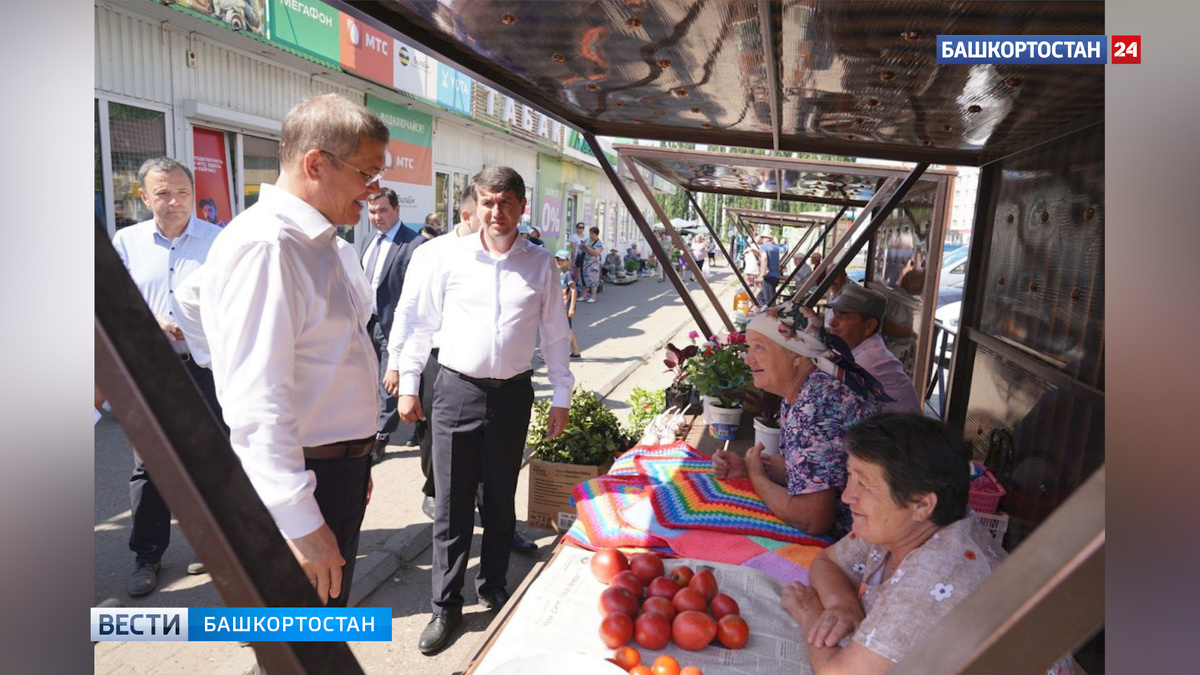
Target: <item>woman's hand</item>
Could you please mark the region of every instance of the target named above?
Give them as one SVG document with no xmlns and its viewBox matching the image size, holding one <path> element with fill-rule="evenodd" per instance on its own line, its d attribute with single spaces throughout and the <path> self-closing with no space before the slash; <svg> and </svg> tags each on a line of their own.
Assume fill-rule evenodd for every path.
<svg viewBox="0 0 1200 675">
<path fill-rule="evenodd" d="M 742 458 L 736 454 L 725 450 L 718 450 L 713 456 L 714 475 L 719 480 L 725 480 L 747 476 L 746 465 Z"/>
<path fill-rule="evenodd" d="M 850 609 L 841 607 L 831 607 L 826 609 L 818 616 L 811 620 L 809 628 L 803 632 L 809 645 L 832 647 L 836 646 L 847 636 L 852 634 L 858 627 L 864 617 L 860 609 L 856 612 Z"/>
<path fill-rule="evenodd" d="M 781 485 L 786 485 L 787 478 L 786 465 L 786 461 L 781 454 L 777 454 L 769 455 L 760 453 L 761 461 L 764 473 L 774 482 Z"/>
<path fill-rule="evenodd" d="M 761 453 L 764 447 L 762 444 L 757 443 L 747 451 L 745 458 L 745 470 L 747 475 L 752 478 L 759 475 L 765 475 L 764 464 L 764 458 Z"/>
</svg>

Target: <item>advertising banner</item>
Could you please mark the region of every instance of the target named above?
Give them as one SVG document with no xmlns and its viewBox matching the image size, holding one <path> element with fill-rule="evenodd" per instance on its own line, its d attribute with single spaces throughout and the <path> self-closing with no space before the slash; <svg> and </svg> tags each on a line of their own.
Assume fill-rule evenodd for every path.
<svg viewBox="0 0 1200 675">
<path fill-rule="evenodd" d="M 309 53 L 334 63 L 340 63 L 340 36 L 341 12 L 318 0 L 269 0 L 268 39 Z"/>
<path fill-rule="evenodd" d="M 457 111 L 465 115 L 471 115 L 473 86 L 471 78 L 446 65 L 439 62 L 437 66 L 437 91 L 436 100 L 440 105 Z"/>
<path fill-rule="evenodd" d="M 562 224 L 563 212 L 562 167 L 559 160 L 548 155 L 538 154 L 539 167 L 538 196 L 539 214 L 537 224 L 543 239 L 557 239 L 563 232 Z"/>
<path fill-rule="evenodd" d="M 174 0 L 174 6 L 188 9 L 213 18 L 226 24 L 233 30 L 251 32 L 260 36 L 265 36 L 266 29 L 265 0 Z"/>
<path fill-rule="evenodd" d="M 340 62 L 343 68 L 348 71 L 382 84 L 389 85 L 393 83 L 393 38 L 388 35 L 348 15 L 342 14 L 340 24 Z"/>
<path fill-rule="evenodd" d="M 408 42 L 398 39 L 393 39 L 393 77 L 392 84 L 395 89 L 426 99 L 436 100 L 437 62 Z M 434 92 L 433 97 L 429 95 L 430 90 Z"/>
<path fill-rule="evenodd" d="M 224 227 L 233 215 L 230 196 L 228 158 L 224 132 L 194 126 L 193 133 L 194 172 L 196 207 L 197 217 L 222 227 Z"/>
<path fill-rule="evenodd" d="M 417 230 L 423 225 L 425 216 L 435 209 L 433 181 L 433 116 L 368 95 L 366 101 L 367 107 L 377 114 L 388 127 L 390 132 L 390 139 L 385 160 L 385 170 L 381 184 L 396 191 L 399 201 L 401 221 Z"/>
</svg>

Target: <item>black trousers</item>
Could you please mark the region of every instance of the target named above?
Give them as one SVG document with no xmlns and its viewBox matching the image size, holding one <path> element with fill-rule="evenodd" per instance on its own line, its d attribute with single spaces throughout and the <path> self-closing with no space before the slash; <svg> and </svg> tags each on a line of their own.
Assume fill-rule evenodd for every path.
<svg viewBox="0 0 1200 675">
<path fill-rule="evenodd" d="M 758 299 L 760 306 L 765 307 L 770 306 L 775 298 L 777 286 L 780 281 L 780 277 L 776 276 L 764 276 L 762 279 L 762 286 L 758 295 Z"/>
<path fill-rule="evenodd" d="M 132 518 L 129 545 L 137 563 L 159 563 L 169 544 L 170 536 L 171 512 L 150 477 L 141 458 L 134 449 L 134 467 L 129 484 Z M 228 430 L 223 421 L 221 409 L 215 393 L 215 385 L 211 371 L 197 365 L 189 356 L 184 365 L 189 375 L 227 434 Z"/>
<path fill-rule="evenodd" d="M 370 457 L 367 455 L 359 458 L 330 460 L 306 460 L 305 468 L 314 472 L 316 483 L 314 497 L 325 520 L 337 539 L 339 551 L 346 562 L 342 571 L 342 583 L 339 598 L 329 597 L 327 607 L 345 607 L 349 598 L 353 578 L 362 522 L 365 513 L 367 489 L 371 471 Z"/>
<path fill-rule="evenodd" d="M 396 430 L 400 421 L 397 409 L 398 397 L 391 395 L 383 386 L 382 382 L 387 370 L 388 352 L 388 336 L 376 318 L 372 318 L 368 323 L 368 332 L 379 360 L 379 375 L 377 384 L 380 398 L 380 409 L 377 427 L 377 436 L 386 437 Z"/>
<path fill-rule="evenodd" d="M 440 366 L 438 359 L 439 350 L 435 348 L 431 352 L 420 380 L 419 396 L 421 408 L 426 417 L 426 421 L 418 421 L 415 426 L 415 433 L 419 442 L 421 469 L 425 479 L 422 491 L 425 496 L 432 497 L 436 495 L 433 468 L 433 437 L 431 431 L 431 427 L 433 416 L 433 396 L 434 384 L 440 371 Z"/>
<path fill-rule="evenodd" d="M 515 528 L 515 493 L 534 396 L 532 382 L 528 377 L 515 379 L 499 387 L 491 388 L 461 379 L 451 371 L 443 367 L 435 382 L 432 421 L 436 506 L 433 534 L 432 607 L 435 613 L 460 611 L 463 604 L 462 590 L 474 526 L 475 494 L 477 485 L 482 479 L 483 499 L 481 518 L 484 530 L 476 589 L 480 593 L 504 589 Z"/>
</svg>

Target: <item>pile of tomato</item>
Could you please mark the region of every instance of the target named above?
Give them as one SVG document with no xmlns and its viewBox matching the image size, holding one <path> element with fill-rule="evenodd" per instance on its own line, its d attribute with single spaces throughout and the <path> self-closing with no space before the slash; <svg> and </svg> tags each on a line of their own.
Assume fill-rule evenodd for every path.
<svg viewBox="0 0 1200 675">
<path fill-rule="evenodd" d="M 598 580 L 609 585 L 600 595 L 599 610 L 603 618 L 599 632 L 605 646 L 616 648 L 634 641 L 643 648 L 657 650 L 664 648 L 672 640 L 681 648 L 694 651 L 703 649 L 715 640 L 728 649 L 741 649 L 748 641 L 749 629 L 734 598 L 719 592 L 717 581 L 710 570 L 695 572 L 687 566 L 674 567 L 667 575 L 662 558 L 652 553 L 637 554 L 630 560 L 616 548 L 599 550 L 591 559 L 591 569 Z"/>
<path fill-rule="evenodd" d="M 703 675 L 700 669 L 695 666 L 681 667 L 677 660 L 668 655 L 659 655 L 652 665 L 642 664 L 640 653 L 632 647 L 625 646 L 617 648 L 611 661 L 625 670 L 632 675 Z"/>
</svg>

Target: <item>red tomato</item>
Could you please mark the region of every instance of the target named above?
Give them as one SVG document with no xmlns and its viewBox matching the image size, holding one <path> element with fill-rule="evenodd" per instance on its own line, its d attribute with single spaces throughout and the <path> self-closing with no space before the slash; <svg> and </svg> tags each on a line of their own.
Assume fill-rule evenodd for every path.
<svg viewBox="0 0 1200 675">
<path fill-rule="evenodd" d="M 634 638 L 638 645 L 646 649 L 659 650 L 665 647 L 671 639 L 672 631 L 670 621 L 662 615 L 656 612 L 648 612 L 638 616 L 635 622 L 634 631 Z"/>
<path fill-rule="evenodd" d="M 607 615 L 613 612 L 621 612 L 632 617 L 637 615 L 640 599 L 626 588 L 618 586 L 610 586 L 601 593 L 598 606 L 601 615 Z"/>
<path fill-rule="evenodd" d="M 672 628 L 672 636 L 676 644 L 684 649 L 695 651 L 702 649 L 712 641 L 717 631 L 717 622 L 706 614 L 700 611 L 689 610 L 680 612 L 673 621 Z"/>
<path fill-rule="evenodd" d="M 644 587 L 640 579 L 631 570 L 624 570 L 615 575 L 611 581 L 609 586 L 619 586 L 624 587 L 631 591 L 636 597 L 641 598 L 643 594 Z"/>
<path fill-rule="evenodd" d="M 653 675 L 651 668 L 645 665 L 638 665 L 633 668 L 629 671 L 630 675 Z"/>
<path fill-rule="evenodd" d="M 692 666 L 687 666 L 680 670 L 680 675 L 702 675 L 702 671 L 698 667 Z"/>
<path fill-rule="evenodd" d="M 630 615 L 619 612 L 614 612 L 607 615 L 603 620 L 600 626 L 599 633 L 602 641 L 608 648 L 615 648 L 627 644 L 633 636 L 634 623 Z"/>
<path fill-rule="evenodd" d="M 661 557 L 652 553 L 641 553 L 634 556 L 629 563 L 629 569 L 635 573 L 643 583 L 649 584 L 656 577 L 663 576 L 665 569 Z"/>
<path fill-rule="evenodd" d="M 668 622 L 672 621 L 677 614 L 677 610 L 672 601 L 662 597 L 649 597 L 644 602 L 641 609 L 642 613 L 656 612 L 664 616 Z"/>
<path fill-rule="evenodd" d="M 724 616 L 731 614 L 735 615 L 740 614 L 740 609 L 738 604 L 732 597 L 720 593 L 712 598 L 710 605 L 710 610 L 713 617 L 719 621 Z"/>
<path fill-rule="evenodd" d="M 613 660 L 615 664 L 628 671 L 639 665 L 641 661 L 640 654 L 637 649 L 629 646 L 623 646 L 616 649 Z"/>
<path fill-rule="evenodd" d="M 704 597 L 706 602 L 710 601 L 718 594 L 718 586 L 713 573 L 709 570 L 702 570 L 694 575 L 688 585 L 689 588 L 695 589 L 701 593 Z"/>
<path fill-rule="evenodd" d="M 610 583 L 615 575 L 629 567 L 628 560 L 622 552 L 614 548 L 606 548 L 597 552 L 592 556 L 590 564 L 593 573 L 597 579 L 606 584 Z"/>
<path fill-rule="evenodd" d="M 663 597 L 669 599 L 673 598 L 680 588 L 675 581 L 668 577 L 658 577 L 651 581 L 647 589 L 647 595 L 650 597 Z"/>
<path fill-rule="evenodd" d="M 672 601 L 676 609 L 680 612 L 688 610 L 703 612 L 707 609 L 707 602 L 701 593 L 695 589 L 689 587 L 678 591 L 673 598 Z"/>
<path fill-rule="evenodd" d="M 668 655 L 660 655 L 655 661 L 652 670 L 652 675 L 680 675 L 680 668 L 678 662 L 672 657 Z"/>
<path fill-rule="evenodd" d="M 681 588 L 687 587 L 694 575 L 693 570 L 687 566 L 679 566 L 672 569 L 669 574 L 669 577 L 675 581 L 677 585 Z"/>
<path fill-rule="evenodd" d="M 744 619 L 737 614 L 729 614 L 721 618 L 717 623 L 717 637 L 721 644 L 730 649 L 740 649 L 746 644 L 749 634 L 749 628 Z"/>
</svg>

